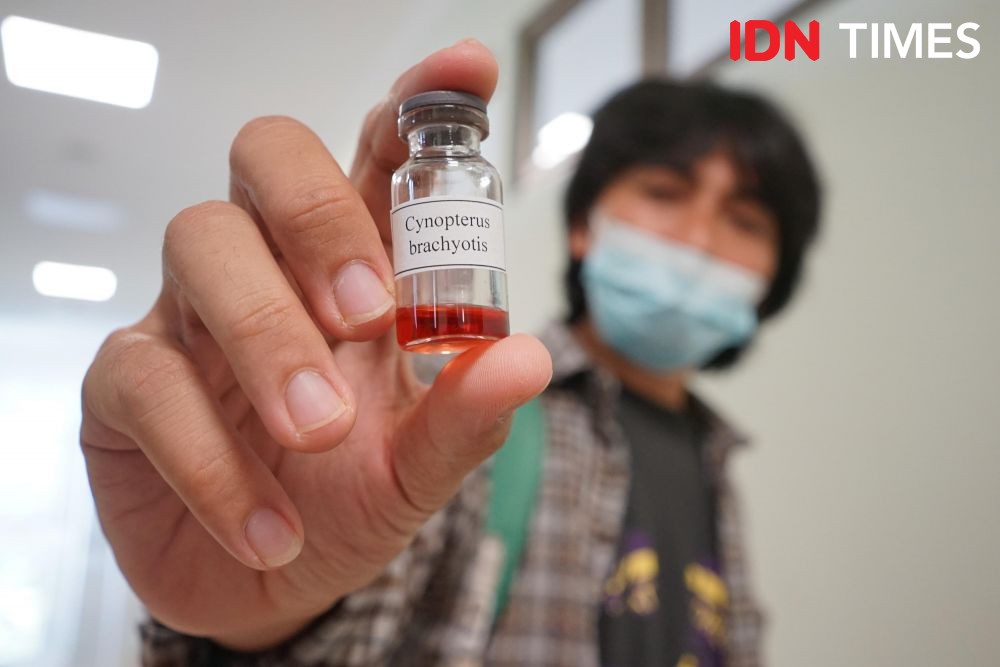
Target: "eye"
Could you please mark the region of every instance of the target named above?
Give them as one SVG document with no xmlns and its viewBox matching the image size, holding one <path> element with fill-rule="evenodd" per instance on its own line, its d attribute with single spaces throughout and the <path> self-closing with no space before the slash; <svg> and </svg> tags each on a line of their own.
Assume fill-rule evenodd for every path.
<svg viewBox="0 0 1000 667">
<path fill-rule="evenodd" d="M 739 215 L 735 215 L 731 217 L 731 219 L 734 225 L 741 230 L 754 235 L 763 235 L 766 231 L 765 226 L 761 221 L 747 216 Z"/>
<path fill-rule="evenodd" d="M 644 183 L 641 187 L 644 194 L 649 198 L 660 201 L 675 201 L 684 197 L 687 193 L 687 189 L 682 184 L 660 183 Z"/>
<path fill-rule="evenodd" d="M 727 218 L 731 225 L 743 233 L 756 237 L 765 238 L 772 238 L 776 236 L 776 223 L 773 217 L 769 213 L 758 206 L 739 206 L 731 210 Z"/>
<path fill-rule="evenodd" d="M 766 214 L 753 213 L 742 211 L 734 211 L 729 216 L 730 223 L 737 229 L 744 233 L 755 237 L 768 239 L 776 237 L 777 232 L 776 226 L 772 217 Z"/>
</svg>

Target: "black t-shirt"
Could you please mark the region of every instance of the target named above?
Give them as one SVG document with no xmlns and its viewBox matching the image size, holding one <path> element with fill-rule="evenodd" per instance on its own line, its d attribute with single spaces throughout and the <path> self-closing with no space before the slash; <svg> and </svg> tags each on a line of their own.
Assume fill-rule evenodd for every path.
<svg viewBox="0 0 1000 667">
<path fill-rule="evenodd" d="M 714 493 L 702 463 L 703 422 L 693 410 L 670 411 L 626 389 L 622 390 L 618 408 L 621 422 L 630 445 L 632 477 L 617 560 L 606 584 L 598 628 L 602 667 L 721 667 L 722 611 L 727 597 L 716 560 Z"/>
</svg>

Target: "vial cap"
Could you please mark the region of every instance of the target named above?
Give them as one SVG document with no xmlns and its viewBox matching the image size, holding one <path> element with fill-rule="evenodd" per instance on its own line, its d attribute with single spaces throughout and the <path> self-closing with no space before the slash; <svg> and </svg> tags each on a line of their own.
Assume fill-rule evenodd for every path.
<svg viewBox="0 0 1000 667">
<path fill-rule="evenodd" d="M 471 107 L 485 113 L 487 109 L 487 104 L 483 99 L 470 93 L 446 90 L 439 90 L 420 93 L 410 97 L 403 101 L 399 109 L 399 116 L 413 109 L 420 107 L 443 104 L 459 105 Z"/>
</svg>

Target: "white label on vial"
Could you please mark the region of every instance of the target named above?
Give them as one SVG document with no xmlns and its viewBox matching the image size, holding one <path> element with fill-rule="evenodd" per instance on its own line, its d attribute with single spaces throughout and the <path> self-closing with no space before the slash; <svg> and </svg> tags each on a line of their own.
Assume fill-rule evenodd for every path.
<svg viewBox="0 0 1000 667">
<path fill-rule="evenodd" d="M 505 272 L 505 262 L 502 205 L 487 198 L 426 197 L 409 201 L 394 208 L 391 213 L 394 270 L 396 278 L 425 271 L 447 268 L 486 268 Z"/>
</svg>

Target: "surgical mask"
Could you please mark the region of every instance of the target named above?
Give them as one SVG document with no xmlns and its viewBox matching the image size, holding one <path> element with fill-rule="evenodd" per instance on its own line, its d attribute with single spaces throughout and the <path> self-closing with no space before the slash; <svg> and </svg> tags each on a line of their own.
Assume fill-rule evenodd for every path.
<svg viewBox="0 0 1000 667">
<path fill-rule="evenodd" d="M 731 263 L 721 261 L 693 248 L 595 211 L 590 220 L 595 236 L 593 245 L 582 261 L 581 276 L 590 316 L 603 340 L 628 359 L 647 368 L 662 370 L 701 366 L 723 350 L 746 342 L 757 329 L 756 304 L 764 292 L 765 284 L 759 275 Z"/>
</svg>

